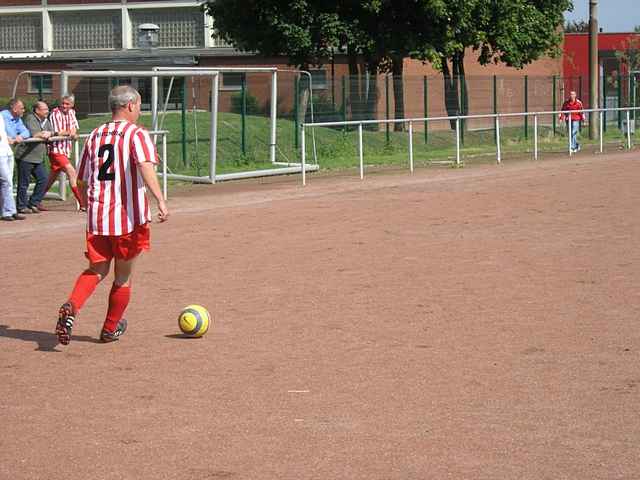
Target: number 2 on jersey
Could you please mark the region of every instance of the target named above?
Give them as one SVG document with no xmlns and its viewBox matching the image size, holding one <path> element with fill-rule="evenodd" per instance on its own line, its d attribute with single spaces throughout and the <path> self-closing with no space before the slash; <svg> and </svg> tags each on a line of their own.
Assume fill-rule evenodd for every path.
<svg viewBox="0 0 640 480">
<path fill-rule="evenodd" d="M 98 180 L 103 181 L 113 181 L 115 178 L 115 171 L 109 172 L 110 167 L 111 167 L 114 160 L 114 144 L 105 144 L 99 147 L 98 154 L 99 158 L 103 159 L 103 163 L 99 169 Z"/>
</svg>

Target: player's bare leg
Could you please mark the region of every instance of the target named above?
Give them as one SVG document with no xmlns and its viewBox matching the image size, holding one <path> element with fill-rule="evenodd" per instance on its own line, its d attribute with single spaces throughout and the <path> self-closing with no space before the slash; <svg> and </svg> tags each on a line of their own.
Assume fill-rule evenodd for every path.
<svg viewBox="0 0 640 480">
<path fill-rule="evenodd" d="M 130 279 L 136 262 L 136 258 L 129 260 L 116 259 L 114 269 L 114 282 L 111 289 L 109 297 L 109 305 L 105 320 L 100 337 L 102 341 L 106 343 L 116 341 L 126 331 L 127 325 L 127 321 L 123 317 L 125 311 L 129 303 L 131 291 Z"/>
<path fill-rule="evenodd" d="M 77 179 L 77 174 L 75 168 L 69 163 L 65 165 L 64 170 L 69 180 L 70 187 L 78 203 L 80 211 L 85 211 L 85 205 L 84 207 L 81 194 L 78 188 Z"/>
<path fill-rule="evenodd" d="M 55 331 L 61 344 L 66 345 L 70 343 L 73 326 L 77 315 L 86 301 L 91 295 L 100 281 L 109 273 L 110 261 L 90 264 L 88 269 L 81 273 L 68 300 L 60 307 Z"/>
</svg>

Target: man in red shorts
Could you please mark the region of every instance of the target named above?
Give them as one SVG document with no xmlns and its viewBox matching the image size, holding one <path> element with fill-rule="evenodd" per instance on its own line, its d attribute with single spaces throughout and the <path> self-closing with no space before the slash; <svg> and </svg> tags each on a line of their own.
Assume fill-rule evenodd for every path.
<svg viewBox="0 0 640 480">
<path fill-rule="evenodd" d="M 109 305 L 100 336 L 103 342 L 115 341 L 125 332 L 127 325 L 123 315 L 131 296 L 130 278 L 138 255 L 150 248 L 150 228 L 151 216 L 145 185 L 149 188 L 157 203 L 159 222 L 167 220 L 169 212 L 163 198 L 154 167 L 158 162 L 154 144 L 148 132 L 135 124 L 140 114 L 141 102 L 139 93 L 130 86 L 117 86 L 110 92 L 109 101 L 113 120 L 94 129 L 84 145 L 79 168 L 83 200 L 86 199 L 87 211 L 86 255 L 89 261 L 89 268 L 79 275 L 69 299 L 60 307 L 56 331 L 59 342 L 65 345 L 69 343 L 75 318 L 100 281 L 108 275 L 112 258 L 114 262 L 114 280 L 109 296 Z"/>
<path fill-rule="evenodd" d="M 49 190 L 58 177 L 60 172 L 64 171 L 69 179 L 71 189 L 82 210 L 84 206 L 77 184 L 77 178 L 76 171 L 71 163 L 69 159 L 71 154 L 72 144 L 72 140 L 63 140 L 50 143 L 49 151 L 49 157 L 51 168 L 45 189 L 45 193 Z M 75 103 L 75 97 L 72 95 L 66 95 L 62 97 L 60 105 L 52 110 L 49 118 L 56 136 L 68 136 L 72 139 L 79 137 L 77 132 L 79 127 L 74 109 Z M 44 209 L 41 204 L 39 209 Z"/>
</svg>

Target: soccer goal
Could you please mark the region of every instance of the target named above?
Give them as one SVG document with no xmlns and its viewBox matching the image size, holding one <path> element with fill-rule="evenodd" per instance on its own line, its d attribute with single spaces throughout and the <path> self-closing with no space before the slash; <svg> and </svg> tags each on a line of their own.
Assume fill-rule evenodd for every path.
<svg viewBox="0 0 640 480">
<path fill-rule="evenodd" d="M 70 79 L 81 80 L 100 78 L 113 85 L 122 80 L 143 79 L 150 79 L 150 94 L 149 105 L 151 113 L 151 130 L 172 130 L 163 123 L 175 89 L 174 80 L 181 79 L 181 88 L 187 91 L 187 78 L 191 79 L 190 83 L 194 93 L 192 102 L 183 94 L 181 101 L 183 112 L 183 152 L 185 148 L 184 132 L 185 128 L 184 111 L 187 104 L 191 103 L 194 126 L 189 126 L 195 137 L 190 139 L 190 143 L 195 143 L 195 152 L 190 152 L 197 162 L 200 156 L 199 145 L 203 143 L 200 134 L 209 142 L 207 161 L 208 165 L 207 174 L 202 175 L 198 168 L 196 174 L 178 173 L 169 170 L 164 178 L 201 183 L 212 183 L 228 180 L 286 174 L 301 173 L 303 164 L 296 159 L 278 159 L 278 69 L 274 67 L 215 67 L 211 68 L 197 67 L 153 67 L 151 71 L 125 70 L 90 71 L 85 70 L 62 71 L 60 83 L 61 95 L 73 90 L 70 86 Z M 268 110 L 268 138 L 261 139 L 261 146 L 268 150 L 268 157 L 272 167 L 251 169 L 251 162 L 246 162 L 249 168 L 231 172 L 219 172 L 220 103 L 221 77 L 225 74 L 239 74 L 243 80 L 249 74 L 258 74 L 271 76 L 269 98 L 265 106 Z M 307 172 L 316 171 L 318 166 L 312 163 L 305 166 Z M 266 128 L 264 124 L 262 129 L 254 136 L 260 136 Z M 199 134 L 208 123 L 208 132 Z M 169 157 L 176 152 L 169 147 Z M 206 106 L 201 99 L 208 97 Z M 196 88 L 202 90 L 196 95 Z M 166 165 L 170 159 L 163 159 Z M 202 116 L 208 114 L 208 118 Z"/>
</svg>

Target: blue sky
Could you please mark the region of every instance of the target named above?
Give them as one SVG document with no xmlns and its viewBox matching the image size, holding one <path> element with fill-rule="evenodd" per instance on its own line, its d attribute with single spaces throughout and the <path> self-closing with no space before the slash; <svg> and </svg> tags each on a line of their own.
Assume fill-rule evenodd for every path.
<svg viewBox="0 0 640 480">
<path fill-rule="evenodd" d="M 625 32 L 632 31 L 635 25 L 640 25 L 640 0 L 598 0 L 598 7 L 599 26 L 603 28 L 605 32 Z M 568 20 L 588 20 L 589 16 L 589 0 L 573 0 L 574 8 L 574 12 L 567 12 L 564 17 Z"/>
</svg>

